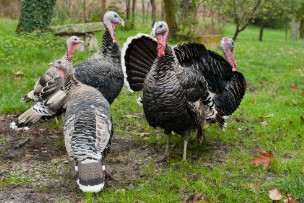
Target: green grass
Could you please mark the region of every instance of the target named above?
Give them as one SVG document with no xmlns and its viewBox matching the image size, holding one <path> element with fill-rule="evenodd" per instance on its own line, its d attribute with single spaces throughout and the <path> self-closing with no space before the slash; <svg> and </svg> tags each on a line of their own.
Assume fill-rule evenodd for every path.
<svg viewBox="0 0 304 203">
<path fill-rule="evenodd" d="M 180 161 L 180 156 L 172 157 L 168 166 L 159 169 L 154 162 L 146 167 L 147 178 L 139 182 L 133 183 L 133 187 L 122 189 L 110 188 L 97 195 L 84 194 L 82 198 L 88 201 L 100 200 L 106 202 L 182 202 L 191 193 L 204 193 L 213 202 L 270 202 L 267 191 L 276 188 L 294 195 L 299 201 L 304 199 L 303 189 L 304 185 L 304 121 L 299 117 L 304 116 L 304 40 L 285 42 L 284 30 L 265 30 L 263 43 L 258 42 L 258 29 L 254 27 L 250 27 L 240 34 L 235 44 L 235 57 L 238 69 L 246 78 L 248 85 L 248 89 L 239 109 L 234 113 L 228 121 L 228 127 L 223 131 L 216 126 L 205 128 L 206 140 L 202 147 L 197 147 L 194 135 L 190 140 L 188 147 L 188 162 L 184 163 Z M 20 102 L 21 97 L 32 88 L 36 79 L 47 69 L 47 65 L 52 59 L 60 57 L 64 52 L 65 39 L 57 37 L 47 33 L 37 34 L 18 35 L 14 33 L 16 21 L 0 20 L 0 83 L 1 91 L 0 114 L 21 113 L 31 105 Z M 140 93 L 130 94 L 125 87 L 111 107 L 116 134 L 129 134 L 134 135 L 139 132 L 147 132 L 153 135 L 147 138 L 149 142 L 154 143 L 161 147 L 165 144 L 165 137 L 160 129 L 154 129 L 148 126 L 147 122 L 141 118 L 126 118 L 125 115 L 142 115 L 143 109 L 137 106 L 135 100 Z M 257 155 L 255 149 L 261 149 L 272 152 L 275 157 L 272 166 L 267 170 L 251 165 L 248 161 Z M 140 32 L 150 33 L 149 25 L 133 31 L 117 30 L 117 36 L 120 46 L 130 36 Z M 74 63 L 76 64 L 93 53 L 85 52 L 76 52 Z M 176 135 L 172 141 L 178 144 L 176 151 L 182 153 L 183 140 Z M 233 36 L 234 26 L 228 25 L 225 30 L 225 36 Z M 22 81 L 14 79 L 16 71 L 23 71 Z M 258 189 L 251 189 L 250 184 L 256 185 Z M 295 91 L 290 89 L 291 85 L 296 85 Z M 55 141 L 55 145 L 62 146 L 62 143 Z M 102 33 L 97 33 L 99 41 Z M 262 125 L 263 121 L 267 121 L 267 125 Z M 193 161 L 189 157 L 197 157 Z"/>
</svg>

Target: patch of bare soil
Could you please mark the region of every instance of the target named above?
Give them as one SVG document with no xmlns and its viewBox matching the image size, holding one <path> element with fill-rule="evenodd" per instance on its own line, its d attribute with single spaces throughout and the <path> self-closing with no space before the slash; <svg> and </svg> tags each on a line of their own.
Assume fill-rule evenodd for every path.
<svg viewBox="0 0 304 203">
<path fill-rule="evenodd" d="M 0 117 L 0 202 L 57 202 L 63 200 L 69 202 L 75 202 L 82 197 L 82 193 L 78 188 L 74 171 L 73 166 L 69 161 L 65 150 L 62 132 L 62 129 L 51 129 L 43 128 L 41 124 L 37 124 L 28 131 L 24 132 L 16 132 L 9 128 L 9 124 L 16 116 L 6 115 Z M 154 161 L 162 155 L 163 151 L 144 141 L 131 136 L 115 134 L 112 140 L 111 150 L 107 157 L 105 162 L 107 172 L 114 178 L 107 181 L 106 188 L 113 187 L 117 188 L 129 186 L 137 180 L 143 179 L 146 175 L 143 170 L 144 166 Z"/>
</svg>

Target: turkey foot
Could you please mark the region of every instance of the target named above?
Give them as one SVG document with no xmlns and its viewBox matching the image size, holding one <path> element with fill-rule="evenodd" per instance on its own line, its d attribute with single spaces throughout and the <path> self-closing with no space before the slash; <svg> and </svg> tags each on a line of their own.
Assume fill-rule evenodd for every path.
<svg viewBox="0 0 304 203">
<path fill-rule="evenodd" d="M 163 157 L 160 159 L 156 161 L 156 163 L 160 163 L 165 162 L 169 163 L 169 156 L 170 158 L 169 154 L 165 154 L 164 157 Z"/>
</svg>

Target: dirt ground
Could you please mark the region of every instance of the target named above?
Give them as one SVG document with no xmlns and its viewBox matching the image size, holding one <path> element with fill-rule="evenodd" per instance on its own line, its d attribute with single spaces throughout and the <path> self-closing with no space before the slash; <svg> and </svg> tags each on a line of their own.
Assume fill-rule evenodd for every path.
<svg viewBox="0 0 304 203">
<path fill-rule="evenodd" d="M 43 128 L 41 124 L 37 124 L 28 131 L 24 132 L 17 132 L 10 129 L 9 124 L 15 116 L 10 115 L 0 116 L 0 202 L 55 202 L 63 200 L 69 202 L 75 202 L 81 198 L 82 194 L 76 183 L 75 173 L 72 165 L 69 161 L 63 143 L 62 129 L 51 129 Z M 106 159 L 106 170 L 114 179 L 109 179 L 106 184 L 106 188 L 113 187 L 117 188 L 129 186 L 135 181 L 145 177 L 146 175 L 143 170 L 144 166 L 154 161 L 162 155 L 164 150 L 147 143 L 143 140 L 130 136 L 115 134 L 112 141 L 111 151 Z"/>
</svg>

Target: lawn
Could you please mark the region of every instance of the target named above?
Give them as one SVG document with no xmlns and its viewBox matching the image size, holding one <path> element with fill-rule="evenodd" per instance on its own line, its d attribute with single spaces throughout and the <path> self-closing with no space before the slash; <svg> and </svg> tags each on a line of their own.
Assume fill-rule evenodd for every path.
<svg viewBox="0 0 304 203">
<path fill-rule="evenodd" d="M 197 193 L 210 202 L 270 202 L 268 195 L 269 190 L 276 188 L 285 193 L 292 194 L 299 202 L 304 201 L 304 106 L 304 41 L 300 40 L 296 42 L 291 41 L 285 42 L 284 30 L 264 30 L 264 42 L 258 42 L 258 29 L 254 27 L 249 27 L 240 34 L 235 44 L 234 52 L 238 70 L 244 74 L 248 85 L 246 94 L 238 110 L 229 118 L 227 127 L 224 131 L 215 125 L 205 127 L 206 139 L 202 146 L 197 146 L 196 137 L 192 136 L 188 145 L 188 162 L 182 162 L 181 157 L 183 145 L 183 141 L 177 134 L 170 143 L 175 144 L 169 165 L 159 165 L 152 161 L 144 166 L 145 177 L 125 188 L 109 187 L 104 191 L 96 195 L 78 193 L 81 199 L 88 201 L 117 202 L 183 202 L 190 194 Z M 0 114 L 11 114 L 20 113 L 28 108 L 31 104 L 24 104 L 20 100 L 33 86 L 37 78 L 47 69 L 47 65 L 51 60 L 61 57 L 64 52 L 65 40 L 48 33 L 16 35 L 14 32 L 17 21 L 0 19 Z M 111 107 L 115 129 L 115 134 L 133 136 L 137 139 L 142 139 L 164 151 L 164 147 L 166 138 L 160 129 L 154 129 L 148 126 L 147 122 L 139 116 L 143 113 L 142 108 L 137 105 L 135 100 L 139 94 L 131 94 L 125 87 Z M 258 148 L 273 153 L 272 165 L 265 171 L 262 166 L 250 165 L 250 160 L 257 155 Z M 129 36 L 141 32 L 150 33 L 149 26 L 133 31 L 117 30 L 117 38 L 121 46 Z M 87 52 L 76 52 L 74 56 L 74 64 L 78 63 L 93 53 Z M 225 30 L 225 36 L 233 36 L 234 27 L 228 24 Z M 7 185 L 0 186 L 3 190 L 7 189 L 9 184 L 16 184 L 17 178 L 12 181 L 8 181 Z M 58 125 L 52 122 L 51 128 L 62 127 L 62 122 Z M 57 201 L 68 201 L 63 195 Z M 101 33 L 97 33 L 100 43 Z M 22 75 L 16 75 L 17 71 L 21 71 Z M 220 53 L 219 49 L 215 50 Z"/>
</svg>

